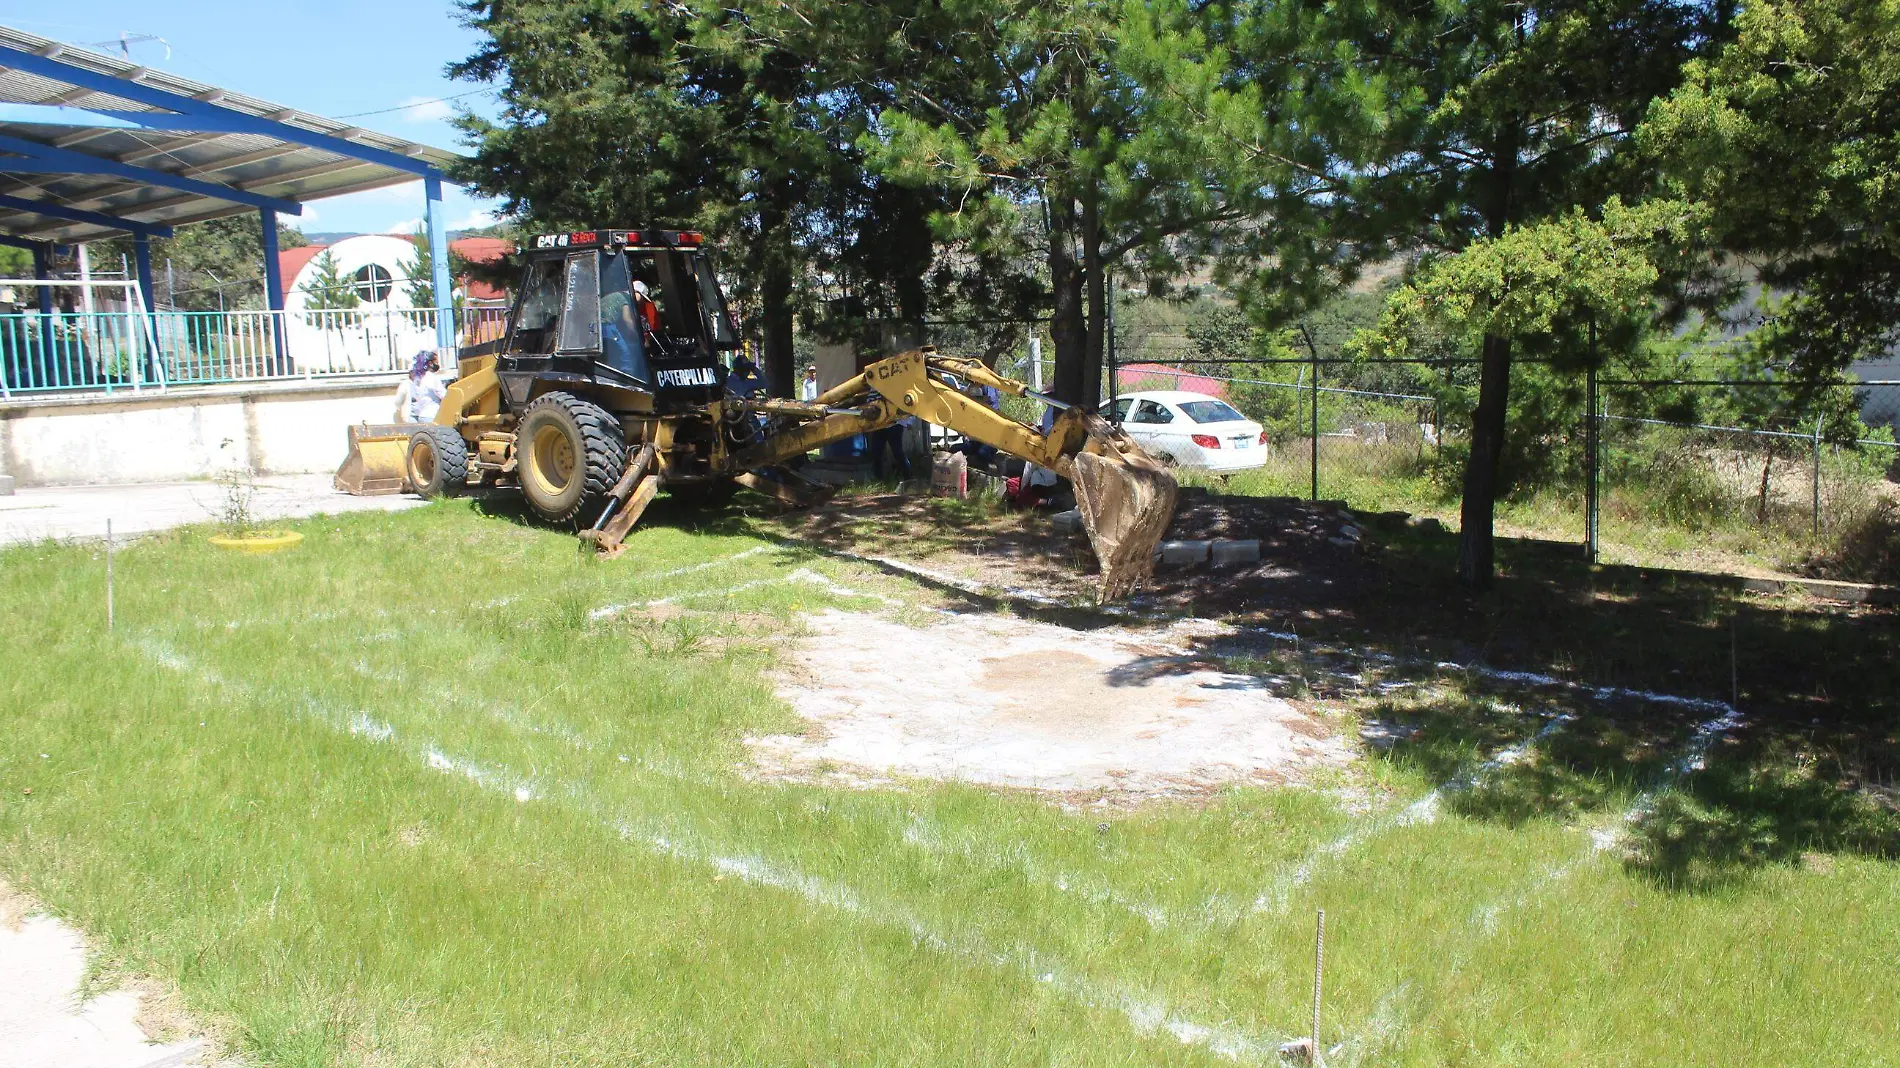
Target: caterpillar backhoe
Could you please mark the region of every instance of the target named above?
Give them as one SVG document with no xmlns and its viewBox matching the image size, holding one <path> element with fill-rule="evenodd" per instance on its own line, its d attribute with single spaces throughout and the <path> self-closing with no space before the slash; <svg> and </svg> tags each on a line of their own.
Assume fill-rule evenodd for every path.
<svg viewBox="0 0 1900 1068">
<path fill-rule="evenodd" d="M 809 402 L 741 395 L 727 388 L 720 357 L 740 347 L 702 236 L 680 231 L 597 230 L 537 236 L 526 247 L 523 277 L 503 336 L 458 350 L 458 375 L 431 424 L 353 425 L 335 486 L 352 494 L 456 495 L 476 486 L 517 486 L 534 512 L 551 523 L 574 524 L 599 551 L 615 553 L 657 492 L 719 500 L 743 485 L 793 504 L 815 503 L 829 491 L 787 466 L 810 450 L 914 416 L 1053 471 L 1073 483 L 1084 526 L 1102 566 L 1102 597 L 1126 595 L 1152 573 L 1153 553 L 1173 516 L 1176 480 L 1115 425 L 994 372 L 979 361 L 945 356 L 927 347 L 887 357 Z M 972 386 L 1033 399 L 1056 411 L 1045 432 L 1008 417 L 968 394 Z"/>
</svg>

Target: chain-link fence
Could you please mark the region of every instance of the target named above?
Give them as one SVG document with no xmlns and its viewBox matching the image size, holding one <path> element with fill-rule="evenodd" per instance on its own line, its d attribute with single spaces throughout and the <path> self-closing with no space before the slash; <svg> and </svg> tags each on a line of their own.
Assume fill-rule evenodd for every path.
<svg viewBox="0 0 1900 1068">
<path fill-rule="evenodd" d="M 1507 490 L 1497 507 L 1499 535 L 1574 544 L 1580 561 L 1742 574 L 1793 573 L 1873 581 L 1900 581 L 1900 450 L 1893 433 L 1900 420 L 1900 381 L 1881 379 L 1806 392 L 1774 381 L 1682 377 L 1651 381 L 1560 372 L 1526 359 L 1514 373 L 1511 438 L 1502 469 Z M 1348 501 L 1356 510 L 1412 512 L 1456 528 L 1478 373 L 1473 360 L 1452 358 L 1385 367 L 1350 359 L 1337 337 L 1299 336 L 1307 352 L 1254 359 L 1223 358 L 1184 330 L 1120 330 L 1100 383 L 1105 409 L 1115 397 L 1182 391 L 1219 398 L 1262 427 L 1265 442 L 1246 464 L 1219 469 L 1182 462 L 1183 481 L 1219 484 L 1226 492 Z M 936 325 L 928 339 L 948 351 L 989 356 L 1004 373 L 1031 383 L 1052 381 L 1052 348 L 1040 323 Z M 1010 412 L 1033 423 L 1037 405 Z"/>
<path fill-rule="evenodd" d="M 1603 562 L 1743 573 L 1791 571 L 1839 578 L 1892 581 L 1900 540 L 1900 448 L 1893 443 L 1893 412 L 1900 407 L 1900 385 L 1853 386 L 1854 400 L 1833 407 L 1856 413 L 1859 422 L 1845 425 L 1818 414 L 1806 432 L 1654 418 L 1630 413 L 1644 406 L 1616 396 L 1604 401 L 1595 418 L 1598 436 L 1594 501 L 1595 537 L 1588 545 Z"/>
</svg>

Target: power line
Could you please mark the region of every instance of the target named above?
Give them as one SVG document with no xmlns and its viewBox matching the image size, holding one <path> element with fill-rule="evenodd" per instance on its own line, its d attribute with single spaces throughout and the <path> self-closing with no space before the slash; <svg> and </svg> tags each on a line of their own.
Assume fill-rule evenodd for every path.
<svg viewBox="0 0 1900 1068">
<path fill-rule="evenodd" d="M 494 92 L 493 88 L 481 88 L 450 96 L 411 101 L 404 104 L 381 109 L 335 115 L 335 119 L 371 116 L 409 110 L 433 103 L 447 103 L 480 94 Z"/>
</svg>

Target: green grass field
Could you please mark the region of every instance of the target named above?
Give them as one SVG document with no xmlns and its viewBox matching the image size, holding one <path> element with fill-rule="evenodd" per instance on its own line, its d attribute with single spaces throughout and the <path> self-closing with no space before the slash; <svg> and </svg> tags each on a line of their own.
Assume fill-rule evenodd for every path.
<svg viewBox="0 0 1900 1068">
<path fill-rule="evenodd" d="M 766 676 L 804 613 L 824 607 L 925 619 L 937 595 L 908 583 L 659 505 L 620 561 L 586 564 L 568 536 L 458 501 L 400 514 L 307 520 L 303 547 L 275 558 L 222 554 L 193 532 L 139 542 L 116 557 L 117 629 L 105 629 L 99 547 L 43 546 L 1 552 L 0 872 L 96 939 L 103 969 L 165 979 L 224 1040 L 259 1065 L 1206 1064 L 1266 1062 L 1310 1020 L 1314 909 L 1327 910 L 1326 1037 L 1335 1064 L 1900 1064 L 1900 870 L 1894 814 L 1832 784 L 1797 751 L 1731 741 L 1718 709 L 1368 661 L 1357 690 L 1317 710 L 1348 731 L 1363 717 L 1391 722 L 1406 739 L 1311 787 L 1235 788 L 1206 801 L 1104 811 L 1028 794 L 916 781 L 898 789 L 840 791 L 749 778 L 743 736 L 798 728 Z M 1228 667 L 1282 675 L 1285 659 L 1266 654 Z"/>
</svg>

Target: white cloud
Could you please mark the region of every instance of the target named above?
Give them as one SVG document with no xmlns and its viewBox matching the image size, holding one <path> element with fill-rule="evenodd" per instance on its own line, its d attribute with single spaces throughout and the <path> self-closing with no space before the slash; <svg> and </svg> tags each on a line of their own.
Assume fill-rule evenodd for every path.
<svg viewBox="0 0 1900 1068">
<path fill-rule="evenodd" d="M 354 195 L 368 201 L 389 202 L 421 206 L 424 201 L 424 185 L 420 180 L 363 191 Z"/>
<path fill-rule="evenodd" d="M 499 220 L 494 213 L 487 210 L 478 208 L 465 217 L 448 223 L 446 229 L 455 230 L 468 230 L 481 228 L 493 225 Z"/>
<path fill-rule="evenodd" d="M 392 234 L 412 234 L 425 232 L 426 224 L 424 217 L 416 217 L 396 222 L 389 226 L 385 232 Z"/>
<path fill-rule="evenodd" d="M 414 123 L 432 122 L 445 120 L 453 116 L 454 110 L 447 101 L 435 98 L 411 97 L 401 101 L 402 114 L 404 121 Z"/>
</svg>

